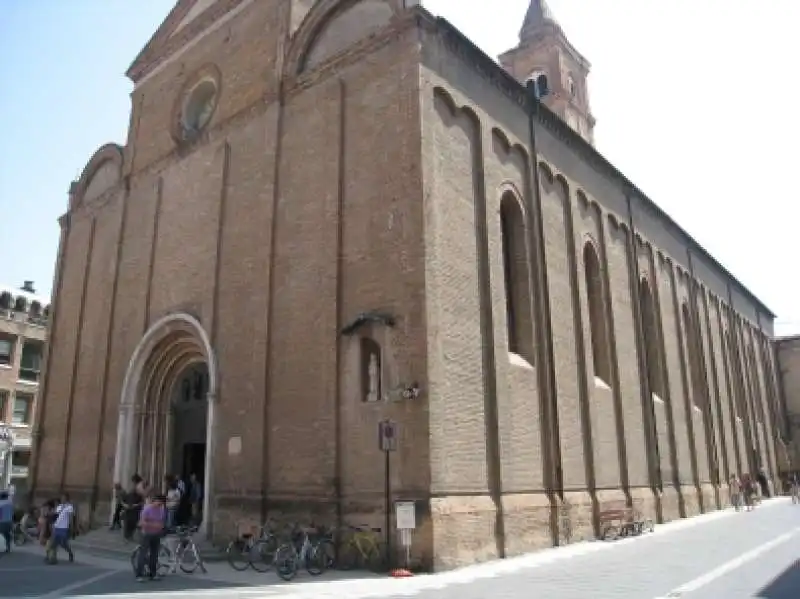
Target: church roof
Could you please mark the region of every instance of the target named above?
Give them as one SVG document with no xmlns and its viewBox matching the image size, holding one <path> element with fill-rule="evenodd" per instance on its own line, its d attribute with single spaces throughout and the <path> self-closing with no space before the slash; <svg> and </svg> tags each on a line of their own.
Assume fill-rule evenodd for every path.
<svg viewBox="0 0 800 599">
<path fill-rule="evenodd" d="M 545 0 L 531 0 L 520 30 L 520 39 L 527 32 L 537 28 L 542 25 L 548 22 L 558 24 L 550 8 L 547 4 Z"/>
</svg>

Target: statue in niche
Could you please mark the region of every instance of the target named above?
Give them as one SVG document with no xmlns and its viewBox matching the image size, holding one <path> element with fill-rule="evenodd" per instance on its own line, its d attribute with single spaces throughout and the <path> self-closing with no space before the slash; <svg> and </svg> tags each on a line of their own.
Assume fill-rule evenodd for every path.
<svg viewBox="0 0 800 599">
<path fill-rule="evenodd" d="M 382 396 L 381 389 L 381 349 L 379 344 L 372 339 L 368 338 L 361 338 L 361 371 L 362 393 L 362 400 L 366 402 L 375 402 L 380 400 Z"/>
</svg>

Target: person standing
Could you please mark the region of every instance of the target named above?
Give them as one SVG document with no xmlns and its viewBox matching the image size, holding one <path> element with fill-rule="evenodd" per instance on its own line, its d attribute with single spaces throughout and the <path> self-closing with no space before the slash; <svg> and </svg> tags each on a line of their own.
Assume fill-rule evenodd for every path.
<svg viewBox="0 0 800 599">
<path fill-rule="evenodd" d="M 161 540 L 163 535 L 166 515 L 164 505 L 165 499 L 162 495 L 157 495 L 142 508 L 139 524 L 142 533 L 136 568 L 136 581 L 145 582 L 145 565 L 149 566 L 149 580 L 155 580 L 158 572 L 158 558 Z"/>
<path fill-rule="evenodd" d="M 124 510 L 124 506 L 125 492 L 120 483 L 115 483 L 113 489 L 114 512 L 110 529 L 112 531 L 122 528 L 122 517 Z"/>
<path fill-rule="evenodd" d="M 47 548 L 47 555 L 46 559 L 47 563 L 52 564 L 57 563 L 57 556 L 58 548 L 61 547 L 67 551 L 69 562 L 74 562 L 74 555 L 70 543 L 70 538 L 73 526 L 74 508 L 70 502 L 68 493 L 64 493 L 61 497 L 59 505 L 55 508 L 52 536 Z"/>
<path fill-rule="evenodd" d="M 741 492 L 741 484 L 737 476 L 734 474 L 730 476 L 729 486 L 729 490 L 731 502 L 733 506 L 737 512 L 741 510 L 742 503 Z"/>
<path fill-rule="evenodd" d="M 203 496 L 203 486 L 194 472 L 190 476 L 189 498 L 191 509 L 191 517 L 193 525 L 199 525 L 202 519 L 202 513 L 201 515 Z"/>
<path fill-rule="evenodd" d="M 12 542 L 13 520 L 13 512 L 14 514 L 13 502 L 8 491 L 2 490 L 0 493 L 0 535 L 4 539 L 5 545 L 4 551 L 8 554 L 11 550 Z"/>
<path fill-rule="evenodd" d="M 179 510 L 182 499 L 182 495 L 178 487 L 177 481 L 172 477 L 168 476 L 166 481 L 167 489 L 166 498 L 167 520 L 166 526 L 168 530 L 172 530 L 176 526 L 181 523 L 179 520 Z"/>
<path fill-rule="evenodd" d="M 135 474 L 131 479 L 131 489 L 125 496 L 124 504 L 123 527 L 123 536 L 126 541 L 132 541 L 141 510 L 144 500 L 142 493 L 142 478 Z"/>
</svg>

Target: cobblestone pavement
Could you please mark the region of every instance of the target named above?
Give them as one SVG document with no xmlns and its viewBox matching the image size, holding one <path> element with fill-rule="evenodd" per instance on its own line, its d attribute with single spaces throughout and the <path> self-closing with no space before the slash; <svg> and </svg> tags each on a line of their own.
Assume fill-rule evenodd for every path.
<svg viewBox="0 0 800 599">
<path fill-rule="evenodd" d="M 418 599 L 527 599 L 534 596 L 561 599 L 791 599 L 800 598 L 800 508 L 783 499 L 771 501 L 750 513 L 719 512 L 658 527 L 656 533 L 628 540 L 580 544 L 435 575 L 398 580 L 382 578 L 349 579 L 337 573 L 326 573 L 322 578 L 299 577 L 294 583 L 280 583 L 274 574 L 236 573 L 223 564 L 209 564 L 209 574 L 167 576 L 162 582 L 138 584 L 133 581 L 128 563 L 80 555 L 77 563 L 46 567 L 34 548 L 0 558 L 0 597 L 68 598 L 88 597 L 113 599 L 155 597 L 230 599 L 262 597 L 266 599 L 398 599 L 408 597 Z"/>
</svg>

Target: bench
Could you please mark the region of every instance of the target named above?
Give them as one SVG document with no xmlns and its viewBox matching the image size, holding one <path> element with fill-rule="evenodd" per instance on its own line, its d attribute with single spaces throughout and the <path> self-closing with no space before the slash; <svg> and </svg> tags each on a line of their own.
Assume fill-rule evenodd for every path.
<svg viewBox="0 0 800 599">
<path fill-rule="evenodd" d="M 598 515 L 601 540 L 611 540 L 623 537 L 640 535 L 645 531 L 653 532 L 654 528 L 653 520 L 644 518 L 639 511 L 627 505 L 627 501 L 621 500 L 604 503 Z"/>
</svg>

